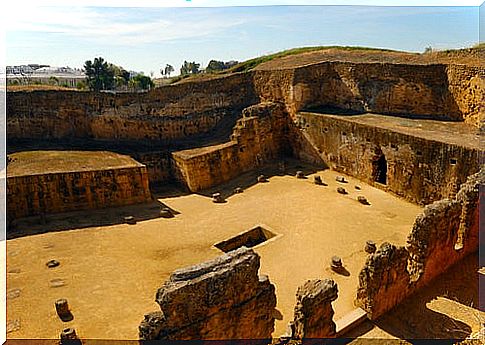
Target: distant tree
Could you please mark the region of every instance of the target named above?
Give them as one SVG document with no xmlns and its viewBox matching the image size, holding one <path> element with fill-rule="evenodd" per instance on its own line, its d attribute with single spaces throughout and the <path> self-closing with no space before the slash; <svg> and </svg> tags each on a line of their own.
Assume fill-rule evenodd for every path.
<svg viewBox="0 0 485 345">
<path fill-rule="evenodd" d="M 425 54 L 430 53 L 434 50 L 431 48 L 433 47 L 429 46 L 425 48 L 424 52 Z"/>
<path fill-rule="evenodd" d="M 154 87 L 154 84 L 151 78 L 142 74 L 138 74 L 130 80 L 130 87 L 131 87 L 136 90 L 148 90 Z"/>
<path fill-rule="evenodd" d="M 169 78 L 170 76 L 170 75 L 173 71 L 174 73 L 174 67 L 172 65 L 168 64 L 167 63 L 164 69 L 162 74 L 161 72 L 162 75 L 168 75 Z"/>
<path fill-rule="evenodd" d="M 114 88 L 115 82 L 115 73 L 113 65 L 109 64 L 101 57 L 95 58 L 93 62 L 90 60 L 86 61 L 84 65 L 84 69 L 86 76 L 87 84 L 89 89 L 97 91 L 102 90 L 110 90 Z"/>
<path fill-rule="evenodd" d="M 226 69 L 226 66 L 224 62 L 223 61 L 211 60 L 208 65 L 206 69 L 207 74 L 208 73 L 212 73 Z"/>
<path fill-rule="evenodd" d="M 201 65 L 195 62 L 190 62 L 184 61 L 183 65 L 181 66 L 180 73 L 182 75 L 194 74 L 198 74 L 200 71 L 199 69 Z"/>
</svg>

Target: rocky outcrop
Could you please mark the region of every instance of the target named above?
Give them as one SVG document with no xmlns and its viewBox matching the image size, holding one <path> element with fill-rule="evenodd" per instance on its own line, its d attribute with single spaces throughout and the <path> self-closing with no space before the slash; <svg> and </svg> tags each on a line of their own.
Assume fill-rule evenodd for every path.
<svg viewBox="0 0 485 345">
<path fill-rule="evenodd" d="M 333 280 L 327 279 L 323 280 L 318 279 L 314 280 L 309 280 L 303 285 L 298 288 L 296 296 L 297 301 L 294 312 L 293 331 L 292 338 L 299 340 L 321 338 L 330 338 L 335 337 L 336 331 L 336 325 L 333 321 L 334 312 L 332 307 L 331 302 L 337 299 L 338 295 L 338 290 L 337 285 Z"/>
<path fill-rule="evenodd" d="M 485 172 L 483 168 L 479 173 L 473 175 L 462 185 L 454 200 L 441 200 L 425 207 L 423 213 L 417 216 L 411 232 L 408 238 L 406 247 L 398 247 L 385 242 L 375 254 L 370 254 L 359 276 L 356 304 L 366 311 L 371 319 L 377 318 L 417 290 L 429 283 L 435 278 L 467 255 L 478 250 L 479 206 L 479 187 L 485 183 Z"/>
<path fill-rule="evenodd" d="M 141 340 L 188 340 L 201 339 L 205 340 L 248 339 L 268 341 L 274 329 L 274 309 L 276 305 L 275 288 L 270 282 L 267 276 L 258 276 L 260 261 L 259 256 L 252 250 L 243 247 L 210 261 L 173 272 L 168 281 L 157 291 L 156 301 L 160 306 L 161 312 L 147 314 L 139 327 L 139 335 Z"/>
</svg>

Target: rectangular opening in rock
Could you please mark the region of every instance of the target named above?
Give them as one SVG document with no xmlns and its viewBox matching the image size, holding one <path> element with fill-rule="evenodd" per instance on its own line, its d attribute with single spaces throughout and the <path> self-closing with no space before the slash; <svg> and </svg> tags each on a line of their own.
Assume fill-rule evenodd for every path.
<svg viewBox="0 0 485 345">
<path fill-rule="evenodd" d="M 276 236 L 276 234 L 269 230 L 259 225 L 249 230 L 227 240 L 225 240 L 215 244 L 217 248 L 224 252 L 228 252 L 234 250 L 243 246 L 250 248 L 258 245 L 265 242 L 270 239 Z"/>
</svg>

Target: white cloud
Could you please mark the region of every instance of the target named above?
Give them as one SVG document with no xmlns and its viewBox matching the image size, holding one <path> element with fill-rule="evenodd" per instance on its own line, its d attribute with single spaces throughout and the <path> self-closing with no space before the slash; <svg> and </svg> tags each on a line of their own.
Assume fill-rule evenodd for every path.
<svg viewBox="0 0 485 345">
<path fill-rule="evenodd" d="M 140 44 L 201 37 L 213 34 L 228 28 L 243 24 L 248 20 L 241 18 L 228 18 L 217 14 L 197 17 L 185 16 L 172 19 L 166 18 L 154 18 L 134 20 L 130 15 L 130 10 L 126 9 L 111 11 L 102 10 L 94 8 L 76 7 L 72 8 L 60 7 L 29 7 L 17 13 L 20 15 L 6 16 L 6 26 L 9 33 L 18 32 L 53 33 L 63 35 L 68 39 L 69 37 L 78 38 L 100 44 L 115 45 L 125 45 Z"/>
</svg>

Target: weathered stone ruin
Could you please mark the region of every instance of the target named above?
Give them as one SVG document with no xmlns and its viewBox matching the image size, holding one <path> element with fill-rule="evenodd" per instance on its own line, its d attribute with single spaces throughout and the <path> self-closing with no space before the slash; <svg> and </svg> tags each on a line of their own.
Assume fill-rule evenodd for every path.
<svg viewBox="0 0 485 345">
<path fill-rule="evenodd" d="M 244 247 L 223 255 L 213 260 L 194 266 L 178 270 L 172 273 L 169 280 L 157 291 L 156 302 L 160 305 L 161 311 L 147 314 L 139 327 L 140 340 L 192 340 L 197 339 L 210 340 L 233 339 L 249 339 L 265 341 L 270 341 L 274 326 L 274 309 L 276 305 L 275 288 L 270 282 L 267 276 L 259 276 L 258 272 L 260 264 L 259 256 L 252 250 Z"/>
<path fill-rule="evenodd" d="M 426 206 L 422 214 L 417 217 L 408 239 L 406 247 L 397 247 L 389 243 L 383 243 L 374 254 L 370 254 L 364 267 L 359 275 L 359 286 L 357 292 L 356 304 L 365 310 L 371 319 L 376 319 L 398 304 L 404 299 L 428 283 L 452 265 L 469 254 L 478 250 L 479 206 L 479 186 L 485 184 L 485 174 L 483 169 L 479 172 L 469 177 L 466 183 L 461 186 L 460 190 L 454 199 L 445 199 Z"/>
<path fill-rule="evenodd" d="M 297 300 L 294 313 L 294 318 L 292 327 L 294 331 L 291 338 L 298 340 L 311 339 L 322 339 L 335 337 L 336 331 L 336 325 L 333 320 L 334 312 L 331 303 L 338 298 L 338 289 L 336 283 L 329 279 L 322 280 L 319 279 L 315 280 L 309 280 L 303 285 L 298 288 L 296 296 Z"/>
<path fill-rule="evenodd" d="M 327 186 L 320 176 L 314 176 L 313 181 L 297 181 L 302 187 L 314 187 L 323 193 L 329 191 L 342 203 L 350 200 L 352 205 L 370 213 L 380 201 L 370 189 L 370 185 L 426 208 L 421 215 L 417 217 L 405 246 L 363 241 L 355 244 L 367 260 L 359 275 L 356 304 L 366 311 L 370 319 L 378 318 L 470 253 L 478 251 L 478 185 L 484 181 L 478 158 L 482 151 L 479 144 L 483 113 L 484 67 L 453 63 L 412 63 L 383 58 L 381 62 L 357 62 L 349 59 L 273 67 L 263 64 L 251 71 L 190 80 L 142 93 L 105 93 L 60 91 L 7 92 L 8 180 L 7 198 L 9 220 L 36 215 L 45 223 L 45 214 L 146 203 L 153 200 L 150 192 L 174 186 L 184 191 L 211 197 L 219 209 L 234 206 L 226 189 L 215 187 L 252 171 L 251 184 L 273 181 L 265 167 L 279 164 L 279 175 L 313 176 L 300 166 L 292 168 L 285 162 L 296 160 L 318 167 L 319 171 L 328 168 L 343 175 L 327 180 L 329 188 L 311 186 L 311 183 Z M 260 226 L 203 244 L 228 253 L 214 260 L 174 272 L 155 295 L 161 311 L 147 314 L 139 327 L 140 340 L 259 339 L 266 343 L 272 337 L 276 304 L 275 288 L 266 277 L 258 275 L 259 255 L 240 246 L 256 247 L 277 235 Z M 311 280 L 298 289 L 292 336 L 296 340 L 333 337 L 336 333 L 331 302 L 337 297 L 336 283 L 323 279 Z M 15 168 L 21 161 L 15 155 L 30 150 L 88 150 L 117 152 L 117 160 L 129 158 L 129 165 L 106 164 L 90 168 L 64 165 L 59 171 L 47 172 L 44 165 L 16 173 Z M 314 258 L 322 261 L 322 269 L 338 274 L 335 279 L 350 274 L 339 259 Z M 241 199 L 251 196 L 251 186 L 239 181 L 229 187 Z M 141 228 L 143 219 L 133 212 L 117 216 L 117 220 Z M 172 218 L 178 213 L 169 207 L 155 208 L 157 217 Z M 180 219 L 162 219 L 164 226 Z"/>
</svg>

